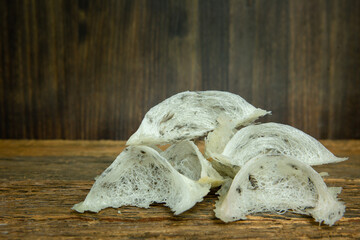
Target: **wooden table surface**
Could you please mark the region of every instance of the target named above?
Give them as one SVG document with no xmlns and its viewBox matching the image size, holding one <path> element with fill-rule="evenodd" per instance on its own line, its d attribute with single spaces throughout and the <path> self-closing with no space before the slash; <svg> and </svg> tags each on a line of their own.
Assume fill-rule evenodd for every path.
<svg viewBox="0 0 360 240">
<path fill-rule="evenodd" d="M 134 207 L 122 207 L 120 215 L 116 209 L 106 209 L 97 214 L 91 213 L 80 214 L 70 209 L 74 204 L 83 200 L 94 182 L 94 177 L 102 172 L 115 158 L 124 147 L 124 141 L 62 141 L 56 140 L 48 141 L 0 140 L 0 239 L 59 238 L 94 238 L 98 239 L 111 237 L 120 238 L 185 238 L 189 239 L 276 238 L 360 238 L 360 140 L 333 141 L 327 140 L 321 142 L 338 156 L 348 156 L 349 160 L 341 163 L 316 167 L 316 171 L 326 171 L 331 175 L 325 178 L 327 186 L 335 186 L 344 187 L 340 197 L 346 204 L 346 212 L 343 218 L 331 227 L 324 225 L 319 226 L 311 217 L 289 213 L 283 215 L 261 214 L 249 216 L 247 220 L 225 224 L 214 216 L 214 204 L 217 198 L 214 190 L 200 203 L 179 216 L 174 216 L 170 209 L 160 204 L 154 204 L 150 209 L 142 209 Z"/>
</svg>

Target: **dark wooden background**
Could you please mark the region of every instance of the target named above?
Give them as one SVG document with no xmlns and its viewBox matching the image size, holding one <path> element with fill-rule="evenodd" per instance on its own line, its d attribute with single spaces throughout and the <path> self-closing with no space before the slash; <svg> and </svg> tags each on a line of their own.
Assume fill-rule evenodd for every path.
<svg viewBox="0 0 360 240">
<path fill-rule="evenodd" d="M 167 97 L 184 90 L 206 90 L 210 89 L 227 90 L 240 95 L 254 105 L 272 111 L 273 115 L 262 120 L 290 124 L 318 138 L 360 138 L 360 0 L 322 1 L 318 0 L 304 1 L 199 0 L 175 1 L 164 0 L 134 1 L 101 0 L 95 1 L 53 0 L 31 1 L 2 0 L 0 7 L 0 138 L 29 139 L 127 139 L 137 128 L 147 110 Z"/>
</svg>

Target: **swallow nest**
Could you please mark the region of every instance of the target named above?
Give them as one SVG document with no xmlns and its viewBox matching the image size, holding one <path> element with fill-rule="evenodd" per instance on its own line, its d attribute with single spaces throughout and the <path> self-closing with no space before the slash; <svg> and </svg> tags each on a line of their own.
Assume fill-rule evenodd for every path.
<svg viewBox="0 0 360 240">
<path fill-rule="evenodd" d="M 337 199 L 337 195 L 341 192 L 341 188 L 327 187 L 322 178 L 311 166 L 339 162 L 347 159 L 335 156 L 314 138 L 293 127 L 277 123 L 253 123 L 259 118 L 271 112 L 254 107 L 239 96 L 228 92 L 216 91 L 202 91 L 198 92 L 186 91 L 172 96 L 149 110 L 146 114 L 139 128 L 127 141 L 127 146 L 114 161 L 96 180 L 84 201 L 74 205 L 72 209 L 82 213 L 86 211 L 97 212 L 107 207 L 117 208 L 127 205 L 148 208 L 153 203 L 164 203 L 176 214 L 180 214 L 189 209 L 202 200 L 212 187 L 221 187 L 217 193 L 220 197 L 215 206 L 215 216 L 225 222 L 229 222 L 244 219 L 248 215 L 261 212 L 282 213 L 289 211 L 312 216 L 317 222 L 332 225 L 344 215 L 345 205 Z M 205 137 L 205 155 L 201 153 L 194 141 Z M 164 152 L 157 145 L 171 144 Z"/>
</svg>

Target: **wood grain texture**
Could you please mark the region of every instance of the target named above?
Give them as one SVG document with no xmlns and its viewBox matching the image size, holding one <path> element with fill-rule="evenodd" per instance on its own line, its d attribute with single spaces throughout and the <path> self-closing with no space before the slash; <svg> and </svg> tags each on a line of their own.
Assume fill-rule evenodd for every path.
<svg viewBox="0 0 360 240">
<path fill-rule="evenodd" d="M 272 111 L 273 115 L 266 117 L 261 121 L 272 121 L 289 124 L 300 129 L 317 138 L 338 139 L 360 138 L 360 48 L 360 1 L 354 0 L 273 1 L 259 0 L 228 0 L 224 1 L 208 0 L 155 0 L 149 1 L 133 0 L 76 0 L 5 0 L 0 2 L 0 139 L 127 139 L 138 127 L 146 111 L 164 99 L 178 92 L 188 90 L 226 90 L 240 95 L 256 106 Z"/>
<path fill-rule="evenodd" d="M 349 161 L 317 167 L 318 171 L 327 171 L 331 176 L 324 178 L 328 186 L 344 187 L 340 197 L 346 204 L 346 212 L 343 218 L 332 227 L 317 224 L 311 217 L 288 213 L 282 215 L 266 214 L 258 214 L 249 216 L 247 220 L 225 224 L 215 217 L 213 211 L 217 197 L 214 190 L 201 202 L 197 204 L 191 209 L 178 216 L 174 216 L 169 209 L 161 204 L 154 204 L 148 209 L 142 209 L 134 207 L 122 207 L 120 215 L 117 209 L 106 209 L 97 214 L 91 213 L 80 214 L 70 209 L 73 204 L 83 200 L 94 182 L 93 178 L 100 173 L 109 165 L 124 146 L 124 141 L 20 141 L 2 140 L 0 146 L 0 239 L 44 239 L 55 238 L 78 239 L 96 239 L 111 238 L 141 239 L 145 238 L 158 239 L 170 238 L 183 239 L 229 239 L 250 238 L 273 239 L 306 239 L 310 238 L 353 239 L 360 238 L 360 141 L 322 141 L 328 148 L 339 156 L 350 156 Z M 203 151 L 203 143 L 199 146 Z"/>
</svg>

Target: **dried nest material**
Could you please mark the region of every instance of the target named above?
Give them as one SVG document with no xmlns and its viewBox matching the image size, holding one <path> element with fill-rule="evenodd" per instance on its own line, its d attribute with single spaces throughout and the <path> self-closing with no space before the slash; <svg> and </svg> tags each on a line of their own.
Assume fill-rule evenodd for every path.
<svg viewBox="0 0 360 240">
<path fill-rule="evenodd" d="M 310 165 L 318 165 L 343 161 L 348 158 L 339 158 L 335 156 L 329 151 L 317 140 L 303 132 L 293 127 L 287 125 L 276 123 L 266 123 L 262 124 L 247 126 L 239 130 L 224 147 L 216 149 L 212 147 L 217 139 L 212 139 L 210 133 L 206 145 L 206 153 L 222 164 L 219 168 L 215 165 L 219 171 L 226 171 L 226 168 L 233 169 L 233 166 L 242 166 L 251 159 L 257 156 L 265 154 L 279 154 L 294 157 L 299 160 Z M 227 131 L 221 131 L 219 135 L 224 134 L 228 140 L 229 130 Z M 226 121 L 223 128 L 225 128 L 230 124 Z"/>
<path fill-rule="evenodd" d="M 214 130 L 215 131 L 210 132 L 205 139 L 205 154 L 207 157 L 211 157 L 217 154 L 218 154 L 222 153 L 224 149 L 236 132 L 236 123 L 231 119 L 223 115 L 217 119 L 218 125 Z"/>
<path fill-rule="evenodd" d="M 202 199 L 209 192 L 210 184 L 201 184 L 194 181 L 176 171 L 172 165 L 154 149 L 146 146 L 130 146 L 123 151 L 115 160 L 97 179 L 86 198 L 83 202 L 74 205 L 73 209 L 79 212 L 89 211 L 98 212 L 102 209 L 109 207 L 117 208 L 126 205 L 148 208 L 151 203 L 165 203 L 166 206 L 170 207 L 175 214 L 179 214 L 189 209 Z"/>
<path fill-rule="evenodd" d="M 138 129 L 127 142 L 128 146 L 96 180 L 85 200 L 72 208 L 79 212 L 89 211 L 96 212 L 108 207 L 117 208 L 126 205 L 148 208 L 152 203 L 164 203 L 177 215 L 189 209 L 202 199 L 212 187 L 223 185 L 218 192 L 220 196 L 215 209 L 216 216 L 226 222 L 245 219 L 246 215 L 258 212 L 267 212 L 282 213 L 290 210 L 294 212 L 313 216 L 316 221 L 332 225 L 343 216 L 346 207 L 336 199 L 342 188 L 327 188 L 320 175 L 309 166 L 343 161 L 347 158 L 337 158 L 315 139 L 299 130 L 287 125 L 272 123 L 245 126 L 270 112 L 256 108 L 237 95 L 231 93 L 218 91 L 191 92 L 187 91 L 174 95 L 149 110 Z M 205 156 L 214 160 L 207 161 L 192 140 L 205 137 Z M 174 144 L 164 151 L 155 145 Z M 228 176 L 235 177 L 233 181 Z M 238 131 L 239 127 L 244 127 Z"/>
<path fill-rule="evenodd" d="M 239 96 L 228 92 L 216 91 L 207 91 L 193 92 L 187 91 L 175 95 L 167 99 L 150 109 L 146 114 L 138 130 L 127 140 L 127 145 L 154 144 L 162 144 L 178 142 L 184 140 L 190 140 L 205 136 L 209 132 L 215 129 L 218 117 L 222 115 L 234 120 L 236 126 L 248 124 L 260 117 L 270 112 L 254 107 Z"/>
<path fill-rule="evenodd" d="M 317 222 L 332 225 L 343 216 L 345 209 L 345 205 L 337 200 L 336 196 L 339 192 L 338 188 L 332 189 L 327 187 L 320 175 L 308 165 L 296 159 L 284 156 L 263 156 L 248 161 L 240 170 L 230 185 L 230 181 L 219 191 L 220 197 L 215 210 L 216 216 L 225 222 L 235 221 L 241 219 L 246 219 L 247 215 L 259 212 L 283 213 L 289 210 L 294 212 L 313 216 Z"/>
<path fill-rule="evenodd" d="M 165 151 L 161 155 L 170 162 L 171 165 L 180 173 L 191 179 L 200 183 L 210 183 L 214 187 L 219 186 L 223 183 L 223 179 L 219 173 L 212 167 L 211 163 L 204 158 L 202 154 L 194 143 L 190 141 L 182 141 L 171 146 Z"/>
</svg>

